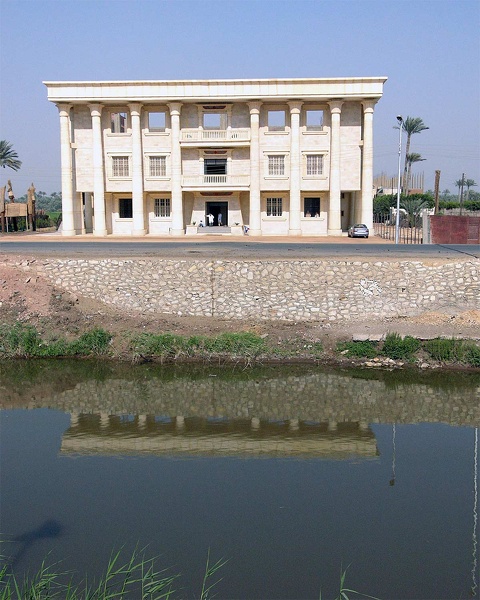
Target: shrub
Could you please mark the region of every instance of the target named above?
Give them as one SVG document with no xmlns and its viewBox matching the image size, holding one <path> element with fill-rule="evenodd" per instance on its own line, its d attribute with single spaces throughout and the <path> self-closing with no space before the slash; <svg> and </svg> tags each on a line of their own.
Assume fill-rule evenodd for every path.
<svg viewBox="0 0 480 600">
<path fill-rule="evenodd" d="M 100 328 L 96 328 L 91 331 L 82 334 L 79 339 L 70 343 L 67 349 L 68 354 L 85 356 L 93 354 L 97 355 L 106 353 L 109 345 L 112 338 L 111 334 Z"/>
<path fill-rule="evenodd" d="M 342 352 L 348 351 L 345 353 L 350 356 L 361 358 L 375 358 L 378 354 L 378 344 L 374 342 L 370 341 L 350 341 L 346 342 L 342 342 L 337 345 L 337 351 Z"/>
<path fill-rule="evenodd" d="M 4 325 L 0 328 L 0 351 L 7 355 L 14 356 L 21 356 L 25 357 L 38 355 L 41 347 L 42 341 L 38 332 L 33 326 L 17 323 L 12 327 Z"/>
<path fill-rule="evenodd" d="M 480 348 L 472 342 L 473 343 L 466 344 L 465 347 L 464 359 L 466 363 L 473 367 L 480 367 Z"/>
<path fill-rule="evenodd" d="M 445 362 L 460 361 L 463 359 L 464 349 L 462 340 L 457 340 L 453 338 L 435 338 L 435 339 L 424 342 L 423 347 L 426 352 L 434 359 L 438 361 Z"/>
<path fill-rule="evenodd" d="M 411 359 L 421 346 L 421 344 L 419 340 L 411 336 L 406 336 L 403 338 L 397 333 L 388 333 L 382 346 L 382 354 L 394 360 L 400 360 L 402 359 L 407 360 Z"/>
</svg>

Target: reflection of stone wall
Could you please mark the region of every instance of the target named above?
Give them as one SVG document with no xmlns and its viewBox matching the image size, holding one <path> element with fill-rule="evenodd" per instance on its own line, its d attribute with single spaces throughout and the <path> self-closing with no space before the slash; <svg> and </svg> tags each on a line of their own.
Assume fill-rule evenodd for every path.
<svg viewBox="0 0 480 600">
<path fill-rule="evenodd" d="M 27 406 L 47 406 L 71 413 L 105 413 L 110 415 L 139 414 L 197 417 L 219 416 L 234 419 L 249 418 L 270 419 L 297 419 L 308 421 L 408 423 L 427 422 L 442 422 L 450 424 L 480 426 L 480 388 L 463 386 L 444 389 L 426 384 L 389 384 L 381 380 L 360 378 L 337 372 L 320 372 L 304 375 L 273 378 L 246 379 L 229 381 L 216 377 L 206 377 L 193 381 L 181 378 L 167 381 L 153 377 L 135 381 L 117 378 L 102 381 L 92 380 L 86 381 L 40 402 L 31 399 Z M 8 400 L 4 397 L 3 406 L 8 408 Z"/>
<path fill-rule="evenodd" d="M 432 261 L 302 260 L 237 260 L 124 259 L 40 259 L 33 262 L 23 261 L 22 267 L 48 279 L 61 289 L 98 300 L 118 308 L 144 312 L 237 318 L 296 320 L 338 320 L 413 315 L 447 306 L 465 310 L 480 309 L 479 263 L 473 260 L 436 262 Z"/>
</svg>

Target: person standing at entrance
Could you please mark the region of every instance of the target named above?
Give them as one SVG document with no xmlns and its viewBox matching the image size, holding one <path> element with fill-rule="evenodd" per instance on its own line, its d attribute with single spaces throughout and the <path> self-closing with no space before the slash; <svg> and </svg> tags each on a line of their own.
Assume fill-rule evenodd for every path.
<svg viewBox="0 0 480 600">
<path fill-rule="evenodd" d="M 218 226 L 222 226 L 222 213 L 218 213 L 218 218 L 217 216 L 218 222 Z"/>
<path fill-rule="evenodd" d="M 213 214 L 209 213 L 207 216 L 208 227 L 209 226 L 213 226 L 214 222 L 214 218 Z"/>
</svg>

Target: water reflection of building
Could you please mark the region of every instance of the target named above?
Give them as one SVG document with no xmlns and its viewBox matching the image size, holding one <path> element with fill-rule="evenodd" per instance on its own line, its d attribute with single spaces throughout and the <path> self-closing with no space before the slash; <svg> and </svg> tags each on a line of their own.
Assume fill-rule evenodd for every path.
<svg viewBox="0 0 480 600">
<path fill-rule="evenodd" d="M 72 413 L 70 427 L 64 434 L 61 447 L 62 455 L 80 454 L 131 455 L 145 454 L 187 456 L 191 455 L 236 456 L 246 456 L 319 457 L 333 459 L 344 459 L 352 457 L 373 458 L 379 455 L 374 434 L 366 422 L 315 422 L 296 419 L 278 420 L 252 418 L 248 419 L 229 419 L 218 417 L 200 417 L 136 415 L 78 414 Z"/>
</svg>

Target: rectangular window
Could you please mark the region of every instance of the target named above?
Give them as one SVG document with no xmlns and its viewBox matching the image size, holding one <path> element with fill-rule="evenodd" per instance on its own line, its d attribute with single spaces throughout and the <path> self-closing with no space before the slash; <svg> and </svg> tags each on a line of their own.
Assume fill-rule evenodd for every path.
<svg viewBox="0 0 480 600">
<path fill-rule="evenodd" d="M 283 176 L 285 173 L 285 155 L 268 155 L 268 176 Z"/>
<path fill-rule="evenodd" d="M 222 129 L 222 113 L 204 113 L 203 118 L 203 127 L 206 129 L 214 129 L 218 130 Z"/>
<path fill-rule="evenodd" d="M 171 211 L 170 198 L 155 198 L 154 203 L 154 211 L 155 217 L 170 217 Z"/>
<path fill-rule="evenodd" d="M 304 217 L 318 217 L 320 214 L 320 198 L 316 197 L 311 198 L 304 198 Z"/>
<path fill-rule="evenodd" d="M 267 122 L 269 131 L 284 131 L 286 124 L 285 110 L 269 110 L 268 113 Z"/>
<path fill-rule="evenodd" d="M 120 198 L 119 201 L 119 217 L 122 219 L 128 219 L 133 218 L 133 206 L 131 198 Z"/>
<path fill-rule="evenodd" d="M 165 132 L 166 126 L 166 113 L 162 111 L 156 112 L 148 112 L 148 130 L 151 132 Z"/>
<path fill-rule="evenodd" d="M 226 175 L 227 173 L 227 159 L 204 159 L 204 174 L 207 175 L 217 175 L 215 174 Z"/>
<path fill-rule="evenodd" d="M 116 156 L 112 158 L 112 177 L 129 177 L 129 156 Z"/>
<path fill-rule="evenodd" d="M 323 175 L 323 155 L 307 155 L 307 168 L 306 172 L 307 176 Z"/>
<path fill-rule="evenodd" d="M 166 177 L 166 156 L 150 156 L 149 161 L 149 177 Z"/>
<path fill-rule="evenodd" d="M 323 131 L 324 114 L 324 110 L 306 110 L 306 127 L 307 131 Z"/>
<path fill-rule="evenodd" d="M 111 114 L 111 133 L 127 133 L 127 112 L 116 112 Z"/>
<path fill-rule="evenodd" d="M 271 198 L 267 198 L 267 216 L 282 216 L 282 197 L 273 197 Z"/>
</svg>

